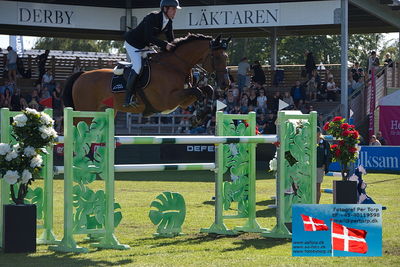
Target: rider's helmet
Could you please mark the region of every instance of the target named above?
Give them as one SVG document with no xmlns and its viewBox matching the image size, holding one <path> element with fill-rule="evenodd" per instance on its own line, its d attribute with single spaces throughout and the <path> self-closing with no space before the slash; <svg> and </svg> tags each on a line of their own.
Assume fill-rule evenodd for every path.
<svg viewBox="0 0 400 267">
<path fill-rule="evenodd" d="M 177 0 L 161 0 L 160 5 L 161 10 L 164 7 L 176 7 L 177 9 L 181 9 L 180 4 L 179 6 L 179 1 Z"/>
</svg>

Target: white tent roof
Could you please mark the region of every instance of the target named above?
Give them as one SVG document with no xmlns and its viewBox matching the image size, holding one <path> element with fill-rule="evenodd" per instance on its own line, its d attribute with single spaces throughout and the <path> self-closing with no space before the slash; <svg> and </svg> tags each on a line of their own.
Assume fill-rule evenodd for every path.
<svg viewBox="0 0 400 267">
<path fill-rule="evenodd" d="M 400 106 L 400 90 L 398 90 L 393 93 L 384 97 L 381 100 L 380 98 L 379 105 L 382 106 Z"/>
</svg>

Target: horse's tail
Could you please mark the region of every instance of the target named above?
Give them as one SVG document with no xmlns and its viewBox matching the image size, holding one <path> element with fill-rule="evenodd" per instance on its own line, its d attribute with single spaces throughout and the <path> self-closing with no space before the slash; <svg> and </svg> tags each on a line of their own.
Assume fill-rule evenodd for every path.
<svg viewBox="0 0 400 267">
<path fill-rule="evenodd" d="M 64 89 L 62 93 L 62 97 L 64 102 L 64 106 L 66 107 L 70 107 L 74 108 L 74 106 L 72 94 L 72 90 L 74 82 L 80 77 L 80 75 L 84 73 L 85 72 L 81 71 L 71 75 L 67 80 L 65 84 Z"/>
</svg>

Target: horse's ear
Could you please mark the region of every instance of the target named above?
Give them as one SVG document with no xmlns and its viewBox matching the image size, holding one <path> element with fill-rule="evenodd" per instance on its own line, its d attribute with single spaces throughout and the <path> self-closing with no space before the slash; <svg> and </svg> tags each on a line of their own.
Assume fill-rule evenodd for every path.
<svg viewBox="0 0 400 267">
<path fill-rule="evenodd" d="M 215 41 L 215 43 L 219 43 L 221 38 L 221 34 L 219 34 L 215 39 L 214 43 Z"/>
<path fill-rule="evenodd" d="M 227 44 L 231 41 L 232 37 L 230 36 L 226 41 Z"/>
</svg>

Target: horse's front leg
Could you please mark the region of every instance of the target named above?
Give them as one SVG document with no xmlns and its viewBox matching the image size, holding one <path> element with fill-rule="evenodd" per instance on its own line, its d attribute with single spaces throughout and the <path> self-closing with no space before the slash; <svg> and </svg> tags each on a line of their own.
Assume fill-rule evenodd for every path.
<svg viewBox="0 0 400 267">
<path fill-rule="evenodd" d="M 193 104 L 195 101 L 202 100 L 204 99 L 204 95 L 202 91 L 197 87 L 191 87 L 193 88 L 183 89 L 185 90 L 180 90 L 178 94 L 179 94 L 180 101 L 179 102 L 179 106 L 180 106 L 185 109 L 189 106 Z"/>
</svg>

